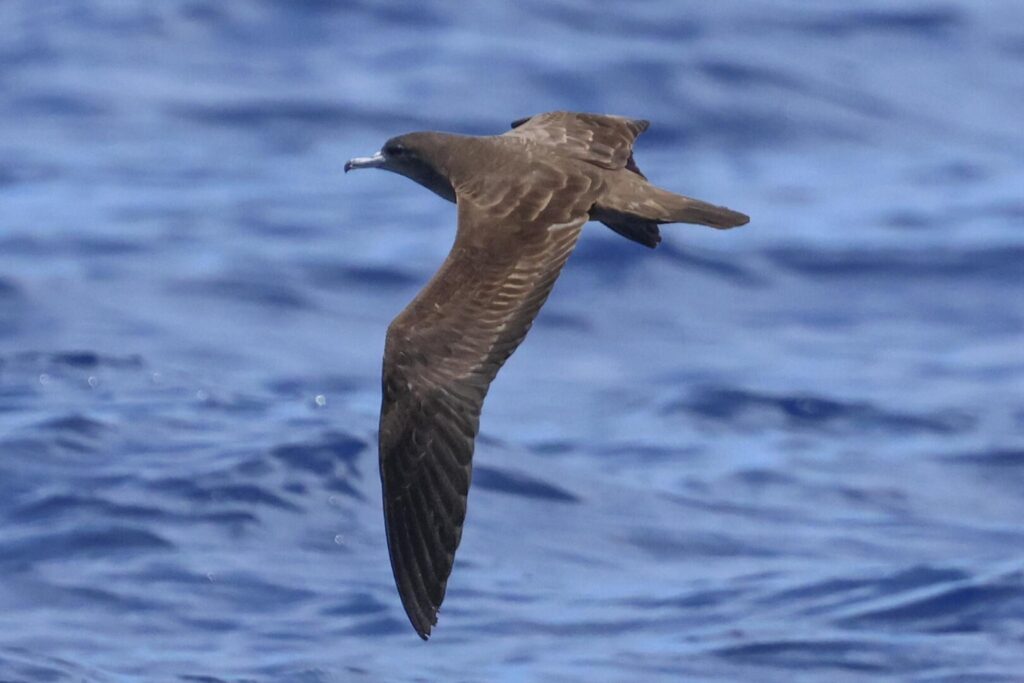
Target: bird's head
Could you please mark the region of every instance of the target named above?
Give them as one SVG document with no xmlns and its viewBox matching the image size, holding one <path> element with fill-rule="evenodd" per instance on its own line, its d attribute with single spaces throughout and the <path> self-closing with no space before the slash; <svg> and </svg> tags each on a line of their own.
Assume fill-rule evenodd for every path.
<svg viewBox="0 0 1024 683">
<path fill-rule="evenodd" d="M 387 140 L 379 151 L 371 156 L 353 158 L 344 165 L 345 172 L 363 168 L 378 168 L 390 171 L 409 178 L 433 191 L 449 201 L 455 201 L 455 194 L 446 172 L 445 138 L 454 137 L 439 133 L 428 133 L 424 132 L 401 135 Z"/>
</svg>

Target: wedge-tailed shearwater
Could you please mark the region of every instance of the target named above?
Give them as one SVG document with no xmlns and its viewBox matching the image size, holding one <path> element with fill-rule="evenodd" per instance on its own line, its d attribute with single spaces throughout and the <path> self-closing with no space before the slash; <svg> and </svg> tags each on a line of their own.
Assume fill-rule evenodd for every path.
<svg viewBox="0 0 1024 683">
<path fill-rule="evenodd" d="M 747 215 L 663 190 L 649 183 L 634 161 L 632 150 L 636 138 L 650 126 L 648 121 L 606 115 L 552 112 L 517 120 L 503 135 L 478 137 L 435 132 L 414 132 L 389 139 L 374 156 L 349 160 L 344 169 L 379 168 L 404 175 L 457 205 L 457 229 L 452 250 L 433 278 L 389 326 L 385 344 L 379 436 L 379 452 L 387 542 L 394 576 L 404 609 L 418 634 L 426 640 L 436 623 L 464 523 L 474 447 L 482 405 L 492 379 L 526 335 L 588 220 L 597 220 L 623 236 L 653 249 L 660 241 L 659 224 L 692 223 L 723 229 L 747 224 Z"/>
</svg>

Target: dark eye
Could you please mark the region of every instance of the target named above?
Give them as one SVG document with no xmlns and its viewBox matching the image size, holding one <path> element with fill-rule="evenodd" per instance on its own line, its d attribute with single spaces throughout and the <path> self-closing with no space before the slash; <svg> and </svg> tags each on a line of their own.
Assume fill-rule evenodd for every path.
<svg viewBox="0 0 1024 683">
<path fill-rule="evenodd" d="M 405 156 L 408 152 L 407 148 L 400 144 L 395 143 L 388 145 L 385 149 L 385 155 L 393 157 L 400 157 Z"/>
</svg>

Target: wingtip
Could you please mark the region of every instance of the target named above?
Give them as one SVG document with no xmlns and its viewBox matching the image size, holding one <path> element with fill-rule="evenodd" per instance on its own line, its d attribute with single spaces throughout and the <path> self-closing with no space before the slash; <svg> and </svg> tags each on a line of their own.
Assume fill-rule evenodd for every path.
<svg viewBox="0 0 1024 683">
<path fill-rule="evenodd" d="M 435 611 L 432 616 L 425 613 L 412 613 L 416 610 L 411 610 L 407 608 L 406 614 L 414 630 L 422 640 L 427 641 L 431 636 L 433 627 L 436 626 L 437 618 Z"/>
<path fill-rule="evenodd" d="M 436 625 L 438 610 L 431 605 L 425 609 L 424 606 L 407 599 L 400 589 L 400 594 L 405 611 L 411 625 L 416 633 L 422 640 L 427 641 L 431 636 L 433 627 Z"/>
<path fill-rule="evenodd" d="M 419 637 L 424 641 L 428 641 L 432 634 L 432 630 L 436 623 L 436 611 L 432 619 L 433 620 L 415 621 L 410 616 L 410 620 L 414 629 Z"/>
</svg>

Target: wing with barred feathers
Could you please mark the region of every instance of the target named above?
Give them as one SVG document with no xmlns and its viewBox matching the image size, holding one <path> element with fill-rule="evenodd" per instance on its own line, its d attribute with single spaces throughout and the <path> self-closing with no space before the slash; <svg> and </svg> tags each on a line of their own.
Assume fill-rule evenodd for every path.
<svg viewBox="0 0 1024 683">
<path fill-rule="evenodd" d="M 505 361 L 522 342 L 577 241 L 596 191 L 596 178 L 543 165 L 529 180 L 489 188 L 481 184 L 461 188 L 458 198 L 458 232 L 451 252 L 437 274 L 388 328 L 383 369 L 383 396 L 380 427 L 380 468 L 388 546 L 395 580 L 405 609 L 416 631 L 426 640 L 437 618 L 462 532 L 471 477 L 472 459 L 481 409 L 490 384 Z"/>
<path fill-rule="evenodd" d="M 564 156 L 579 159 L 609 170 L 625 168 L 643 177 L 633 158 L 632 150 L 636 138 L 650 126 L 648 121 L 617 116 L 559 111 L 540 114 L 512 122 L 513 129 L 504 135 L 526 137 L 541 143 L 559 148 Z"/>
</svg>

